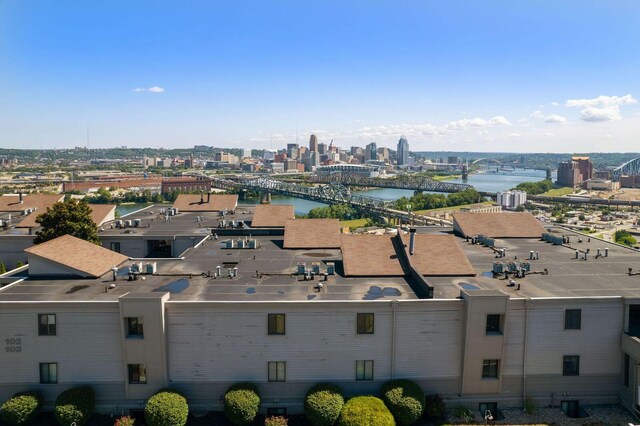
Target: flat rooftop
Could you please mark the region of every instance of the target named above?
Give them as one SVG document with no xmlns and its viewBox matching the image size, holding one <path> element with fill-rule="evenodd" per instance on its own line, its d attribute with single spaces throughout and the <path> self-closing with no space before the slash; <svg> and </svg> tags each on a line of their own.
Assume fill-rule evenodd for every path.
<svg viewBox="0 0 640 426">
<path fill-rule="evenodd" d="M 607 296 L 640 297 L 640 275 L 629 275 L 628 269 L 632 267 L 635 272 L 640 271 L 640 253 L 636 251 L 607 242 L 579 234 L 568 230 L 555 228 L 554 233 L 570 236 L 570 248 L 545 242 L 538 238 L 496 239 L 495 247 L 506 249 L 506 258 L 498 258 L 491 248 L 468 243 L 463 239 L 458 239 L 459 245 L 477 273 L 476 277 L 431 277 L 426 280 L 434 287 L 434 298 L 451 298 L 458 297 L 461 290 L 487 289 L 492 290 L 503 290 L 512 297 L 588 297 Z M 503 276 L 493 277 L 492 270 L 494 261 L 506 262 L 513 261 L 530 261 L 532 274 L 527 274 L 525 278 L 510 278 L 520 285 L 520 291 L 517 286 L 509 287 L 509 280 Z M 575 259 L 575 249 L 583 251 L 589 249 L 590 253 L 587 261 Z M 605 247 L 609 249 L 608 257 L 595 258 L 598 248 L 603 254 Z M 529 260 L 531 250 L 539 255 L 539 260 Z M 545 269 L 549 272 L 543 275 Z"/>
<path fill-rule="evenodd" d="M 232 221 L 249 223 L 252 219 L 253 206 L 241 207 L 235 209 L 234 213 L 221 216 L 219 212 L 180 212 L 176 215 L 167 217 L 162 211 L 166 211 L 170 206 L 166 204 L 160 204 L 151 206 L 120 218 L 124 220 L 131 220 L 140 219 L 140 227 L 117 228 L 113 222 L 108 226 L 103 226 L 104 230 L 100 231 L 99 236 L 117 236 L 121 235 L 136 236 L 142 236 L 146 239 L 151 239 L 155 237 L 165 237 L 177 235 L 185 235 L 200 236 L 209 235 L 212 229 L 219 227 L 219 221 L 224 219 L 228 223 Z"/>
<path fill-rule="evenodd" d="M 338 236 L 343 248 L 313 248 L 285 249 L 283 235 L 252 235 L 258 249 L 226 249 L 228 238 L 237 240 L 248 236 L 225 237 L 221 234 L 217 240 L 208 239 L 199 247 L 187 250 L 184 260 L 170 259 L 157 261 L 157 275 L 145 275 L 143 280 L 127 281 L 127 270 L 132 261 L 128 260 L 124 263 L 114 289 L 105 292 L 105 287 L 113 283 L 109 272 L 96 279 L 51 279 L 34 277 L 0 289 L 0 301 L 113 300 L 126 293 L 171 292 L 171 300 L 198 301 L 264 301 L 373 300 L 415 299 L 419 284 L 408 275 L 394 275 L 404 268 L 394 256 L 392 249 L 399 253 L 390 236 Z M 553 228 L 554 233 L 571 237 L 568 246 L 554 245 L 537 238 L 496 238 L 495 249 L 506 249 L 506 257 L 497 259 L 495 250 L 454 236 L 452 227 L 419 227 L 416 237 L 416 249 L 412 263 L 434 289 L 434 299 L 450 299 L 459 297 L 461 290 L 502 290 L 514 298 L 618 296 L 640 298 L 640 275 L 629 275 L 629 267 L 635 273 L 640 271 L 640 252 L 560 228 Z M 186 229 L 203 236 L 210 235 L 218 224 L 218 215 L 211 213 L 177 215 L 169 223 L 158 219 L 158 205 L 127 218 L 139 216 L 150 222 L 149 228 L 127 228 L 135 232 L 143 230 L 151 235 L 179 234 Z M 493 262 L 529 262 L 532 271 L 523 278 L 493 276 Z M 302 261 L 309 270 L 315 262 L 320 265 L 321 276 L 307 282 L 296 271 Z M 588 261 L 575 259 L 575 249 L 582 251 L 589 250 Z M 329 263 L 335 263 L 336 274 L 323 281 Z M 608 257 L 596 257 L 598 249 L 608 249 Z M 235 217 L 250 217 L 250 207 L 245 214 L 236 209 Z M 124 232 L 120 229 L 107 229 L 104 234 Z M 409 245 L 409 234 L 402 234 L 404 245 Z M 222 277 L 214 278 L 217 266 L 221 267 Z M 237 276 L 230 278 L 227 273 L 237 267 Z M 538 253 L 537 259 L 529 260 L 530 252 Z M 429 254 L 422 266 L 419 260 L 425 253 Z M 511 278 L 521 287 L 508 285 Z M 433 263 L 440 269 L 433 273 Z M 318 292 L 318 282 L 324 285 Z M 462 276 L 470 272 L 475 276 Z M 307 222 L 299 219 L 292 222 Z"/>
<path fill-rule="evenodd" d="M 127 267 L 133 262 L 127 262 L 121 267 L 117 281 L 113 282 L 110 272 L 97 279 L 55 279 L 31 278 L 0 290 L 0 301 L 72 301 L 115 300 L 124 293 L 171 292 L 171 300 L 192 301 L 278 301 L 418 299 L 411 286 L 416 284 L 409 278 L 394 277 L 347 278 L 343 276 L 341 269 L 341 253 L 339 249 L 282 250 L 282 237 L 265 237 L 256 238 L 259 249 L 224 249 L 226 239 L 209 240 L 188 254 L 188 259 L 157 261 L 158 275 L 147 275 L 136 281 L 128 281 Z M 313 262 L 319 262 L 323 274 L 328 262 L 336 262 L 337 274 L 328 276 L 327 282 L 321 276 L 307 282 L 296 273 L 298 262 L 305 262 L 309 270 Z M 222 267 L 222 278 L 208 277 L 209 271 L 213 275 L 218 264 Z M 233 278 L 228 277 L 228 268 L 238 268 L 238 276 Z M 104 291 L 110 284 L 115 284 L 115 289 Z M 319 292 L 317 286 L 320 281 L 324 286 Z"/>
<path fill-rule="evenodd" d="M 237 207 L 238 195 L 236 194 L 179 194 L 172 206 L 179 209 L 179 211 L 202 212 L 216 212 L 224 210 L 233 210 Z"/>
</svg>

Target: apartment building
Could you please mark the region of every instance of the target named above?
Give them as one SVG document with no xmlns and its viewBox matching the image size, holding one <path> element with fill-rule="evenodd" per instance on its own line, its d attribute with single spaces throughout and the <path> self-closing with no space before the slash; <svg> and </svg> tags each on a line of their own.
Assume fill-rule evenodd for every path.
<svg viewBox="0 0 640 426">
<path fill-rule="evenodd" d="M 272 211 L 279 219 L 270 223 L 272 205 L 259 206 L 260 227 L 252 227 L 253 209 L 233 213 L 245 217 L 246 229 L 222 224 L 219 211 L 180 212 L 166 223 L 140 212 L 138 233 L 154 235 L 165 224 L 177 235 L 202 235 L 193 245 L 167 259 L 133 259 L 67 236 L 27 250 L 30 266 L 18 276 L 0 278 L 0 332 L 6 349 L 0 353 L 1 365 L 11 365 L 0 378 L 0 397 L 5 399 L 15 392 L 38 387 L 50 407 L 59 391 L 78 384 L 91 384 L 97 391 L 98 410 L 113 413 L 143 408 L 146 398 L 167 385 L 185 393 L 192 408 L 221 410 L 224 391 L 233 383 L 250 381 L 259 385 L 264 409 L 285 409 L 289 414 L 301 412 L 305 391 L 318 382 L 336 382 L 350 395 L 378 392 L 384 380 L 406 377 L 419 383 L 426 393 L 441 393 L 448 403 L 491 408 L 522 407 L 525 399 L 571 409 L 590 404 L 620 402 L 634 411 L 638 400 L 640 349 L 640 320 L 639 259 L 637 251 L 556 228 L 546 229 L 527 213 L 455 213 L 454 227 L 424 228 L 404 235 L 341 235 L 338 221 L 291 219 L 291 208 Z M 561 236 L 562 245 L 541 240 L 542 232 Z"/>
</svg>

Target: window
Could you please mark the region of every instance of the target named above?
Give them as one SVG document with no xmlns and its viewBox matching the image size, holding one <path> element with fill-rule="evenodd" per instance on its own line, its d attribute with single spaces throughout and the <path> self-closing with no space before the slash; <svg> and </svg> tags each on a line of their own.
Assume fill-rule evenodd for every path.
<svg viewBox="0 0 640 426">
<path fill-rule="evenodd" d="M 356 360 L 356 380 L 361 381 L 369 381 L 373 380 L 373 374 L 374 360 Z"/>
<path fill-rule="evenodd" d="M 566 309 L 565 312 L 565 327 L 564 325 L 565 330 L 574 329 L 581 329 L 581 309 Z"/>
<path fill-rule="evenodd" d="M 147 382 L 146 369 L 144 364 L 129 364 L 128 367 L 129 384 L 146 384 Z"/>
<path fill-rule="evenodd" d="M 143 323 L 142 318 L 136 317 L 129 317 L 124 320 L 126 320 L 127 334 L 127 338 L 143 338 L 144 334 L 143 329 Z"/>
<path fill-rule="evenodd" d="M 285 323 L 286 319 L 285 314 L 268 314 L 268 335 L 285 335 Z"/>
<path fill-rule="evenodd" d="M 624 356 L 624 384 L 625 387 L 629 387 L 629 383 L 630 363 L 630 357 L 629 355 L 625 353 Z"/>
<path fill-rule="evenodd" d="M 580 356 L 563 356 L 563 376 L 579 376 L 579 370 Z"/>
<path fill-rule="evenodd" d="M 357 313 L 357 334 L 374 334 L 374 313 Z"/>
<path fill-rule="evenodd" d="M 57 373 L 57 363 L 40 363 L 40 384 L 55 384 L 58 382 Z"/>
<path fill-rule="evenodd" d="M 56 336 L 56 314 L 38 314 L 38 334 L 41 336 Z"/>
<path fill-rule="evenodd" d="M 502 315 L 498 314 L 488 314 L 486 320 L 486 335 L 502 335 L 501 320 Z"/>
<path fill-rule="evenodd" d="M 115 252 L 120 253 L 121 251 L 121 243 L 119 242 L 111 242 L 110 245 L 110 249 Z"/>
<path fill-rule="evenodd" d="M 272 362 L 268 362 L 268 381 L 273 382 L 284 382 L 286 379 L 286 362 L 282 361 L 276 361 Z"/>
<path fill-rule="evenodd" d="M 483 360 L 482 378 L 491 378 L 495 379 L 498 378 L 499 364 L 499 360 Z"/>
</svg>

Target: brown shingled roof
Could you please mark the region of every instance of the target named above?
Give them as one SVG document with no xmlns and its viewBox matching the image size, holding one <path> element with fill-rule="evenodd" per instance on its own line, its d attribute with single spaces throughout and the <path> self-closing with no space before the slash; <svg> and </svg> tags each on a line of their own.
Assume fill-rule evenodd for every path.
<svg viewBox="0 0 640 426">
<path fill-rule="evenodd" d="M 294 205 L 283 205 L 261 204 L 255 207 L 253 217 L 251 224 L 251 227 L 284 227 L 287 220 L 295 219 Z"/>
<path fill-rule="evenodd" d="M 23 196 L 23 202 L 20 204 L 19 196 L 7 195 L 0 197 L 0 212 L 20 212 L 31 208 L 36 210 L 26 216 L 19 217 L 15 226 L 18 228 L 34 228 L 39 226 L 35 220 L 37 216 L 44 212 L 55 203 L 64 200 L 64 195 L 60 194 L 27 194 Z"/>
<path fill-rule="evenodd" d="M 448 234 L 416 234 L 414 245 L 414 254 L 410 256 L 411 265 L 423 276 L 472 276 L 476 275 L 474 268 L 458 244 L 458 239 L 452 235 Z M 409 246 L 409 236 L 404 236 L 404 242 L 407 246 L 407 254 Z"/>
<path fill-rule="evenodd" d="M 115 209 L 117 205 L 107 204 L 91 204 L 90 207 L 92 211 L 91 216 L 92 219 L 97 226 L 100 226 L 107 221 L 109 217 Z"/>
<path fill-rule="evenodd" d="M 237 207 L 238 195 L 236 194 L 210 194 L 212 195 L 205 194 L 202 196 L 203 202 L 201 203 L 201 194 L 179 194 L 173 205 L 173 207 L 185 212 L 213 212 L 225 210 L 233 210 Z"/>
<path fill-rule="evenodd" d="M 494 238 L 539 238 L 544 231 L 543 225 L 528 212 L 515 212 L 511 213 L 453 213 L 454 228 L 466 236 L 485 235 Z"/>
<path fill-rule="evenodd" d="M 401 276 L 405 275 L 394 246 L 394 236 L 384 235 L 368 235 L 342 235 L 341 241 L 344 272 L 346 276 Z"/>
<path fill-rule="evenodd" d="M 340 239 L 339 219 L 298 219 L 296 220 L 288 220 L 285 225 L 284 248 L 292 249 L 301 248 L 311 249 L 316 248 L 340 248 L 341 244 Z"/>
<path fill-rule="evenodd" d="M 92 277 L 100 277 L 109 271 L 114 265 L 117 266 L 128 260 L 128 257 L 100 246 L 69 235 L 65 235 L 55 239 L 24 249 L 28 256 L 36 256 L 51 262 L 61 265 L 70 269 L 70 274 Z"/>
</svg>

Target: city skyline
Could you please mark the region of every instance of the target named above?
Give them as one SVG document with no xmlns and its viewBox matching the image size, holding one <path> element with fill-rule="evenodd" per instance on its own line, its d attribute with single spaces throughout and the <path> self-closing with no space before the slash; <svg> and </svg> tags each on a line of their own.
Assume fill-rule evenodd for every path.
<svg viewBox="0 0 640 426">
<path fill-rule="evenodd" d="M 617 3 L 615 9 L 603 1 L 521 4 L 500 1 L 482 2 L 379 3 L 374 9 L 366 2 L 307 4 L 279 1 L 267 5 L 252 1 L 239 4 L 197 2 L 185 7 L 179 3 L 121 2 L 80 7 L 78 2 L 49 3 L 6 1 L 0 3 L 0 146 L 4 148 L 68 148 L 87 145 L 91 148 L 130 147 L 189 147 L 200 144 L 236 148 L 283 148 L 288 143 L 308 144 L 310 133 L 315 133 L 321 143 L 333 142 L 344 148 L 370 144 L 394 149 L 402 133 L 414 151 L 604 152 L 637 150 L 635 131 L 640 124 L 639 92 L 635 74 L 640 62 L 638 47 L 640 5 L 631 1 Z"/>
</svg>

